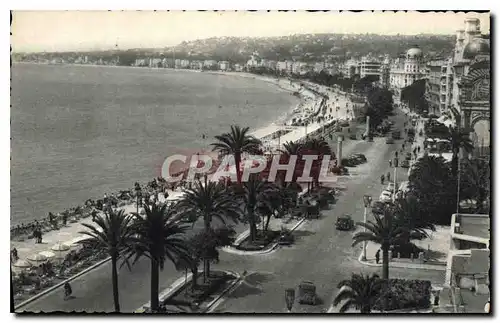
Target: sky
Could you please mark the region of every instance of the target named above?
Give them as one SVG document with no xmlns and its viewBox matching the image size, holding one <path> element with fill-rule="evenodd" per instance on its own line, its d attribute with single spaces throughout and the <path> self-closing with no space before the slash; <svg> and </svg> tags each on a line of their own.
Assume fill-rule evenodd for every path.
<svg viewBox="0 0 500 323">
<path fill-rule="evenodd" d="M 116 11 L 13 11 L 11 44 L 14 52 L 60 51 L 83 50 L 96 50 L 113 49 L 117 43 L 120 49 L 139 48 L 159 48 L 176 45 L 184 41 L 214 37 L 230 36 L 253 37 L 265 37 L 309 33 L 370 33 L 391 35 L 402 34 L 455 34 L 457 29 L 463 29 L 465 17 L 475 17 L 480 19 L 482 33 L 489 33 L 490 25 L 490 14 L 448 12 L 444 13 L 392 12 L 363 12 L 359 13 L 347 12 L 252 12 L 216 12 Z"/>
</svg>

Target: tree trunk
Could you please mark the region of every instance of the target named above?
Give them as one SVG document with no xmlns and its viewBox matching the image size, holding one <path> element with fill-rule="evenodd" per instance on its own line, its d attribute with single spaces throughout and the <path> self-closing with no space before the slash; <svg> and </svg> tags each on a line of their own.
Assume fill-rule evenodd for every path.
<svg viewBox="0 0 500 323">
<path fill-rule="evenodd" d="M 457 178 L 458 172 L 458 153 L 454 152 L 453 151 L 451 166 L 451 170 L 453 178 Z"/>
<path fill-rule="evenodd" d="M 269 227 L 269 223 L 271 218 L 271 216 L 268 216 L 266 222 L 264 231 L 265 231 L 267 232 Z"/>
<path fill-rule="evenodd" d="M 204 283 L 207 283 L 210 276 L 210 259 L 206 258 L 203 259 L 204 265 L 204 271 L 203 275 L 204 279 Z M 208 215 L 205 215 L 204 221 L 205 231 L 208 235 L 209 230 L 210 232 L 211 225 L 210 220 L 208 217 Z"/>
<path fill-rule="evenodd" d="M 366 314 L 371 313 L 371 309 L 370 306 L 363 304 L 362 306 L 361 304 L 361 308 L 360 312 L 364 314 Z"/>
<path fill-rule="evenodd" d="M 383 260 L 383 279 L 387 280 L 388 278 L 389 280 L 389 247 L 387 246 L 382 246 Z"/>
<path fill-rule="evenodd" d="M 256 226 L 254 216 L 254 211 L 253 207 L 249 207 L 248 209 L 247 207 L 247 213 L 249 218 L 250 234 L 250 241 L 253 242 L 255 241 L 256 237 Z"/>
<path fill-rule="evenodd" d="M 191 287 L 193 293 L 197 287 L 198 277 L 198 268 L 197 266 L 193 266 L 191 269 L 192 275 L 192 285 Z"/>
<path fill-rule="evenodd" d="M 115 252 L 111 255 L 112 273 L 112 286 L 113 294 L 114 306 L 115 312 L 119 313 L 120 311 L 119 298 L 118 281 L 117 264 L 118 256 Z"/>
<path fill-rule="evenodd" d="M 237 182 L 240 187 L 241 185 L 241 178 L 242 176 L 240 168 L 241 158 L 241 154 L 237 153 L 234 155 L 235 159 L 235 165 L 237 178 Z"/>
<path fill-rule="evenodd" d="M 157 311 L 159 307 L 159 264 L 155 257 L 152 257 L 151 260 L 151 291 L 150 289 L 151 295 L 150 294 L 151 299 L 150 304 L 152 312 L 153 311 Z"/>
</svg>

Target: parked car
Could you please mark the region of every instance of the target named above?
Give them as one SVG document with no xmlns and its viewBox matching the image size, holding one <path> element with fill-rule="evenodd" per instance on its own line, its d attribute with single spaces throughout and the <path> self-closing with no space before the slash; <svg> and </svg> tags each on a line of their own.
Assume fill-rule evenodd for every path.
<svg viewBox="0 0 500 323">
<path fill-rule="evenodd" d="M 298 300 L 299 304 L 303 304 L 316 305 L 317 300 L 316 293 L 316 287 L 312 282 L 308 281 L 302 281 L 300 285 L 299 286 L 299 291 Z"/>
<path fill-rule="evenodd" d="M 354 227 L 354 222 L 351 217 L 350 215 L 342 215 L 337 218 L 336 225 L 336 229 L 338 230 L 345 231 L 349 231 L 353 229 Z"/>
<path fill-rule="evenodd" d="M 392 200 L 392 193 L 388 191 L 383 191 L 380 196 L 379 199 L 380 201 L 384 202 L 388 202 Z"/>
<path fill-rule="evenodd" d="M 364 163 L 367 162 L 366 156 L 365 155 L 360 153 L 357 153 L 352 156 L 355 157 L 359 159 L 360 161 Z"/>
<path fill-rule="evenodd" d="M 394 144 L 394 139 L 391 137 L 386 137 L 386 144 Z"/>
<path fill-rule="evenodd" d="M 409 160 L 404 160 L 400 163 L 400 167 L 405 168 L 409 168 L 410 166 Z"/>
<path fill-rule="evenodd" d="M 397 130 L 395 131 L 393 131 L 392 134 L 392 138 L 396 140 L 402 139 L 401 138 L 401 131 Z"/>
<path fill-rule="evenodd" d="M 396 190 L 398 189 L 396 188 L 395 187 L 394 182 L 390 182 L 387 184 L 386 191 L 388 191 L 392 193 Z"/>
</svg>

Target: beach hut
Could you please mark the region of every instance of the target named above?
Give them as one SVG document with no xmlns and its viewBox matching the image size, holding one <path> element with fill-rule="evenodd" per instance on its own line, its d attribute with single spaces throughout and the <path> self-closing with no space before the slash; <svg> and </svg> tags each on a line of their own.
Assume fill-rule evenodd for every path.
<svg viewBox="0 0 500 323">
<path fill-rule="evenodd" d="M 34 254 L 27 257 L 27 260 L 32 264 L 35 266 L 37 266 L 42 263 L 46 261 L 47 261 L 48 258 L 45 256 L 38 253 L 39 254 Z"/>
</svg>

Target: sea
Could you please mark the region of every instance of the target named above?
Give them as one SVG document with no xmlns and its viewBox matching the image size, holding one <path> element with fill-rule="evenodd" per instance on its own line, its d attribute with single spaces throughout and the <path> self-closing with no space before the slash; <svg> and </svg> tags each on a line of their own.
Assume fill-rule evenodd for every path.
<svg viewBox="0 0 500 323">
<path fill-rule="evenodd" d="M 163 160 L 171 154 L 184 150 L 195 150 L 208 147 L 214 136 L 229 131 L 231 125 L 247 126 L 254 130 L 267 125 L 287 114 L 299 102 L 295 96 L 270 83 L 250 78 L 188 71 L 123 67 L 60 65 L 14 64 L 11 71 L 11 226 L 46 217 L 49 211 L 56 213 L 83 204 L 86 199 L 102 197 L 106 193 L 132 188 L 135 181 L 146 182 L 159 175 Z"/>
</svg>

